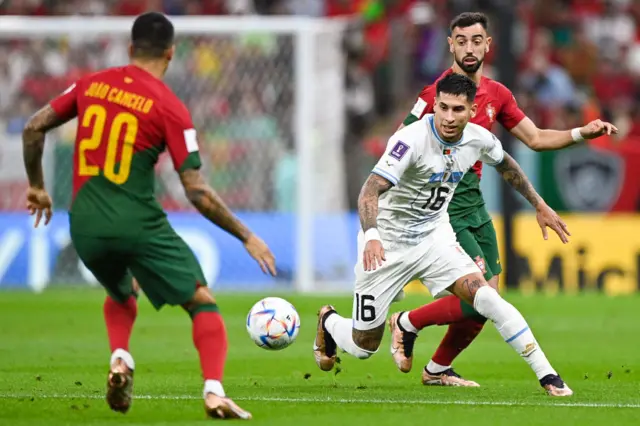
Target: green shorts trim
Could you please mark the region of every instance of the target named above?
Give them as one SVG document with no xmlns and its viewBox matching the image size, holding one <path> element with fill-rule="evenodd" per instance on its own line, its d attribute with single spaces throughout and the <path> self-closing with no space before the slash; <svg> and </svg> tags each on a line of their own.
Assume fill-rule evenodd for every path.
<svg viewBox="0 0 640 426">
<path fill-rule="evenodd" d="M 108 294 L 116 300 L 122 302 L 132 294 L 132 277 L 135 277 L 143 291 L 157 311 L 164 305 L 181 305 L 191 300 L 198 286 L 207 286 L 206 280 L 197 259 L 187 244 L 167 223 L 152 234 L 126 237 L 101 237 L 82 235 L 77 232 L 71 232 L 72 241 L 81 260 L 105 288 Z"/>
<path fill-rule="evenodd" d="M 451 225 L 454 229 L 459 243 L 469 256 L 473 259 L 483 272 L 485 279 L 489 280 L 494 276 L 499 275 L 502 271 L 499 255 L 499 251 L 495 229 L 491 217 L 484 206 L 462 217 L 454 217 L 450 218 Z"/>
</svg>

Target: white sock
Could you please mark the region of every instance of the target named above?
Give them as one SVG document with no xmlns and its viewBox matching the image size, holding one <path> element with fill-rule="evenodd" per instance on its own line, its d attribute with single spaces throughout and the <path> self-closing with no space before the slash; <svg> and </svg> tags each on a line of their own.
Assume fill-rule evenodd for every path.
<svg viewBox="0 0 640 426">
<path fill-rule="evenodd" d="M 205 380 L 203 394 L 203 395 L 206 400 L 207 394 L 212 393 L 220 397 L 224 397 L 226 396 L 222 385 L 220 381 L 214 380 Z"/>
<path fill-rule="evenodd" d="M 335 313 L 326 318 L 325 325 L 326 329 L 333 338 L 340 349 L 360 359 L 368 359 L 374 352 L 367 351 L 358 347 L 353 341 L 352 334 L 352 319 L 348 318 L 344 318 Z"/>
<path fill-rule="evenodd" d="M 429 373 L 438 374 L 451 368 L 451 366 L 444 366 L 437 363 L 432 360 L 430 360 L 426 368 L 428 368 L 427 369 Z"/>
<path fill-rule="evenodd" d="M 417 328 L 411 323 L 409 317 L 408 312 L 405 312 L 400 315 L 399 319 L 399 323 L 405 331 L 418 334 L 418 332 Z"/>
<path fill-rule="evenodd" d="M 119 348 L 114 351 L 111 356 L 110 365 L 113 365 L 117 359 L 122 359 L 125 364 L 132 372 L 135 368 L 135 363 L 131 354 L 127 351 L 123 349 Z"/>
<path fill-rule="evenodd" d="M 549 374 L 557 374 L 550 364 L 535 338 L 524 318 L 516 308 L 506 301 L 492 288 L 488 286 L 484 286 L 477 291 L 474 302 L 474 307 L 477 312 L 494 322 L 494 324 L 500 334 L 510 346 L 520 354 L 530 366 L 535 373 L 538 379 L 540 379 Z"/>
</svg>

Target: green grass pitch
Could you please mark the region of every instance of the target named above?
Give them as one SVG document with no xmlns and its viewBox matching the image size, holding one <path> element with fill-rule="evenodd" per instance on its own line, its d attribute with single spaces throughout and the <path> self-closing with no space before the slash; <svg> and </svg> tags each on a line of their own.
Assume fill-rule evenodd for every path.
<svg viewBox="0 0 640 426">
<path fill-rule="evenodd" d="M 280 352 L 270 352 L 256 347 L 245 332 L 245 316 L 252 304 L 265 294 L 222 294 L 217 297 L 227 324 L 230 346 L 224 384 L 229 395 L 254 415 L 251 425 L 475 425 L 640 425 L 640 372 L 639 343 L 640 297 L 610 298 L 594 294 L 555 297 L 506 295 L 524 314 L 549 358 L 576 393 L 574 397 L 554 400 L 544 394 L 525 362 L 504 343 L 490 323 L 474 344 L 455 363 L 460 373 L 481 383 L 480 389 L 428 388 L 420 384 L 420 367 L 427 361 L 445 329 L 441 327 L 424 330 L 418 340 L 413 372 L 405 375 L 397 371 L 390 356 L 387 335 L 378 354 L 363 362 L 343 354 L 339 371 L 325 373 L 316 368 L 311 350 L 318 306 L 331 301 L 343 315 L 350 312 L 350 297 L 286 295 L 301 313 L 301 331 L 295 344 Z M 0 425 L 190 425 L 206 423 L 201 403 L 201 383 L 196 351 L 192 346 L 190 320 L 180 309 L 166 308 L 157 314 L 142 296 L 131 349 L 137 363 L 135 392 L 137 396 L 128 415 L 111 412 L 103 399 L 109 354 L 102 314 L 103 291 L 96 289 L 55 289 L 36 295 L 25 292 L 0 292 Z M 414 295 L 393 307 L 394 311 L 410 308 L 430 299 Z"/>
</svg>

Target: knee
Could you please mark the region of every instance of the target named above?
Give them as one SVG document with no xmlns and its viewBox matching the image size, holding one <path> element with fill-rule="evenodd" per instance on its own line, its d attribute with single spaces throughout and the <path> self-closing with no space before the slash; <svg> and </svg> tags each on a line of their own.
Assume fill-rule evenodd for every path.
<svg viewBox="0 0 640 426">
<path fill-rule="evenodd" d="M 196 290 L 192 298 L 181 306 L 193 317 L 197 313 L 201 311 L 211 311 L 218 312 L 218 308 L 214 297 L 211 292 L 207 287 L 199 286 Z"/>
<path fill-rule="evenodd" d="M 488 285 L 486 285 L 481 287 L 476 291 L 473 302 L 473 306 L 475 310 L 483 316 L 488 317 L 488 312 L 492 310 L 492 308 L 501 302 L 502 298 L 496 290 Z"/>
<path fill-rule="evenodd" d="M 394 303 L 399 302 L 405 299 L 406 295 L 404 291 L 405 290 L 400 290 L 393 299 L 391 303 Z"/>
<path fill-rule="evenodd" d="M 488 282 L 489 286 L 491 287 L 498 292 L 500 291 L 499 286 L 499 275 L 494 275 Z"/>
</svg>

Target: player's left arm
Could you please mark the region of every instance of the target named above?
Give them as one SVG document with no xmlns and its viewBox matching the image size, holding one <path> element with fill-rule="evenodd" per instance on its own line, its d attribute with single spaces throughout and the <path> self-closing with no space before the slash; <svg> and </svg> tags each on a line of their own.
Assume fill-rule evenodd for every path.
<svg viewBox="0 0 640 426">
<path fill-rule="evenodd" d="M 546 227 L 548 227 L 555 231 L 563 243 L 567 243 L 570 233 L 565 223 L 554 210 L 550 208 L 537 192 L 528 178 L 518 163 L 507 153 L 503 151 L 503 160 L 494 166 L 505 181 L 523 196 L 536 210 L 536 216 L 538 223 L 541 228 L 544 240 L 548 239 Z"/>
<path fill-rule="evenodd" d="M 200 172 L 201 162 L 197 134 L 188 111 L 184 105 L 178 101 L 166 104 L 161 119 L 164 126 L 164 135 L 175 169 L 179 176 L 187 198 L 196 209 L 207 219 L 241 241 L 249 254 L 257 261 L 263 272 L 276 276 L 275 257 L 265 242 L 250 230 L 228 207 L 222 199 L 204 179 Z"/>
<path fill-rule="evenodd" d="M 599 120 L 595 120 L 582 127 L 568 130 L 539 129 L 530 118 L 525 117 L 521 122 L 510 130 L 511 134 L 524 143 L 533 150 L 539 152 L 543 151 L 558 150 L 575 144 L 587 139 L 594 139 L 604 135 L 616 134 L 618 130 L 613 124 Z"/>
<path fill-rule="evenodd" d="M 518 107 L 516 100 L 512 93 L 505 86 L 500 86 L 498 92 L 498 96 L 503 99 L 503 104 L 497 119 L 510 133 L 534 151 L 545 151 L 561 149 L 575 144 L 587 139 L 593 139 L 606 134 L 618 133 L 618 129 L 610 123 L 599 120 L 595 120 L 580 128 L 568 130 L 539 129 L 531 119 L 525 115 L 523 111 Z"/>
</svg>

